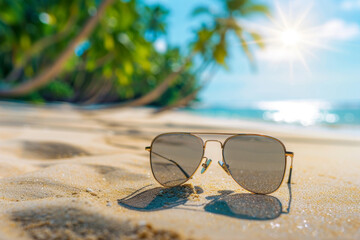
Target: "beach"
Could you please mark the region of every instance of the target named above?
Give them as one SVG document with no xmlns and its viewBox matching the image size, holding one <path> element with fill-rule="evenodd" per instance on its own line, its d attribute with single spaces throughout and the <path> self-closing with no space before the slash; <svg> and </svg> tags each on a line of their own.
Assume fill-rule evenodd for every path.
<svg viewBox="0 0 360 240">
<path fill-rule="evenodd" d="M 295 239 L 360 239 L 360 136 L 349 131 L 342 132 L 337 129 L 312 129 L 236 120 L 224 120 L 193 115 L 185 112 L 171 111 L 155 115 L 152 108 L 136 108 L 101 110 L 81 110 L 69 105 L 52 105 L 35 107 L 30 105 L 1 102 L 0 110 L 0 239 Z M 294 152 L 293 184 L 287 185 L 285 180 L 277 192 L 269 195 L 259 195 L 251 194 L 242 188 L 218 166 L 217 161 L 221 160 L 221 146 L 215 142 L 208 142 L 205 155 L 214 161 L 205 174 L 200 174 L 200 168 L 192 179 L 183 185 L 175 188 L 162 188 L 152 177 L 149 161 L 149 154 L 145 149 L 159 133 L 178 132 L 208 132 L 253 133 L 270 135 L 283 141 L 287 150 Z M 286 180 L 289 172 L 287 167 Z"/>
</svg>

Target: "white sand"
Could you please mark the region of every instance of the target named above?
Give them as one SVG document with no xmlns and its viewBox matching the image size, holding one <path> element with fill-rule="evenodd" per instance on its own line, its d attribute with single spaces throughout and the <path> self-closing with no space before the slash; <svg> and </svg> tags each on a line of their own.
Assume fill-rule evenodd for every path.
<svg viewBox="0 0 360 240">
<path fill-rule="evenodd" d="M 180 238 L 207 239 L 312 239 L 360 239 L 360 138 L 351 132 L 342 133 L 338 130 L 305 129 L 239 121 L 222 121 L 175 112 L 167 113 L 153 117 L 150 109 L 136 109 L 84 112 L 77 111 L 68 106 L 37 108 L 15 104 L 0 103 L 0 239 L 106 239 L 129 238 L 165 239 Z M 285 181 L 277 192 L 268 196 L 249 194 L 238 186 L 217 164 L 221 157 L 221 148 L 217 142 L 207 143 L 206 156 L 214 160 L 205 174 L 200 175 L 200 168 L 191 181 L 181 187 L 170 189 L 162 189 L 151 176 L 148 152 L 143 150 L 157 134 L 170 131 L 202 131 L 263 133 L 279 138 L 284 142 L 288 150 L 295 152 L 291 204 L 290 213 L 285 213 L 289 203 L 289 189 Z"/>
</svg>

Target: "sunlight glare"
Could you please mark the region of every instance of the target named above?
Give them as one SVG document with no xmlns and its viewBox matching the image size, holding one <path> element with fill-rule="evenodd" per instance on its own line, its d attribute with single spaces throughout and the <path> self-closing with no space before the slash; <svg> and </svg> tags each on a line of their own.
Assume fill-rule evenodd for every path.
<svg viewBox="0 0 360 240">
<path fill-rule="evenodd" d="M 309 5 L 303 13 L 298 13 L 296 17 L 290 9 L 288 14 L 285 14 L 279 4 L 276 4 L 277 10 L 277 14 L 275 18 L 271 17 L 270 16 L 271 26 L 265 26 L 261 24 L 255 24 L 251 22 L 252 26 L 256 26 L 263 31 L 264 35 L 262 42 L 267 44 L 267 49 L 263 53 L 259 54 L 260 58 L 274 62 L 278 65 L 278 62 L 287 61 L 289 66 L 290 79 L 293 79 L 293 69 L 297 67 L 299 62 L 311 75 L 311 70 L 308 63 L 308 55 L 313 58 L 317 57 L 314 51 L 316 49 L 324 49 L 333 51 L 337 49 L 328 46 L 321 34 L 321 31 L 324 31 L 322 25 L 313 27 L 313 23 L 308 22 L 311 17 L 308 17 L 312 5 Z M 258 41 L 254 41 L 250 44 L 258 44 Z"/>
<path fill-rule="evenodd" d="M 296 30 L 292 29 L 288 29 L 284 31 L 283 31 L 281 35 L 281 39 L 283 44 L 288 47 L 294 47 L 298 45 L 300 41 L 300 35 Z"/>
<path fill-rule="evenodd" d="M 323 122 L 330 123 L 335 123 L 339 120 L 339 116 L 335 114 L 329 113 L 331 106 L 329 103 L 321 101 L 297 101 L 288 101 L 260 102 L 258 105 L 259 108 L 265 111 L 263 118 L 266 120 L 270 120 L 281 123 L 285 123 L 300 124 L 304 126 L 308 126 Z"/>
</svg>

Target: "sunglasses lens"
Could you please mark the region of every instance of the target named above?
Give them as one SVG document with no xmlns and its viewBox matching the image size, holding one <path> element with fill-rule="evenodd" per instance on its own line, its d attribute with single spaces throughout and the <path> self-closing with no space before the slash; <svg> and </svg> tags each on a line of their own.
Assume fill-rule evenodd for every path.
<svg viewBox="0 0 360 240">
<path fill-rule="evenodd" d="M 179 185 L 187 181 L 194 173 L 202 160 L 203 152 L 203 143 L 201 139 L 193 135 L 180 133 L 182 134 L 166 134 L 158 136 L 152 143 L 150 160 L 153 173 L 157 181 L 164 186 L 171 187 Z"/>
<path fill-rule="evenodd" d="M 280 186 L 284 176 L 286 163 L 285 154 L 285 150 L 282 144 L 278 140 L 262 136 L 252 135 L 239 135 L 228 139 L 225 144 L 223 152 L 225 161 L 228 165 L 228 168 L 230 173 L 236 182 L 244 188 L 255 193 L 266 194 L 274 192 Z"/>
</svg>

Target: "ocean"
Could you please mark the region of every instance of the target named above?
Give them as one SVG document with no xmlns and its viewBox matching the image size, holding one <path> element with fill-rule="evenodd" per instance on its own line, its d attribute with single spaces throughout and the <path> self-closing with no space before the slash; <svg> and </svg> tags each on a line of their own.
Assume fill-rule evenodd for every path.
<svg viewBox="0 0 360 240">
<path fill-rule="evenodd" d="M 188 108 L 187 110 L 193 113 L 206 116 L 257 121 L 269 122 L 285 124 L 289 124 L 307 126 L 317 125 L 326 126 L 333 126 L 344 125 L 351 126 L 356 125 L 360 126 L 360 102 L 335 103 L 322 101 L 295 100 L 297 101 L 275 101 L 259 102 L 234 106 L 212 106 L 200 105 L 196 107 Z"/>
</svg>

